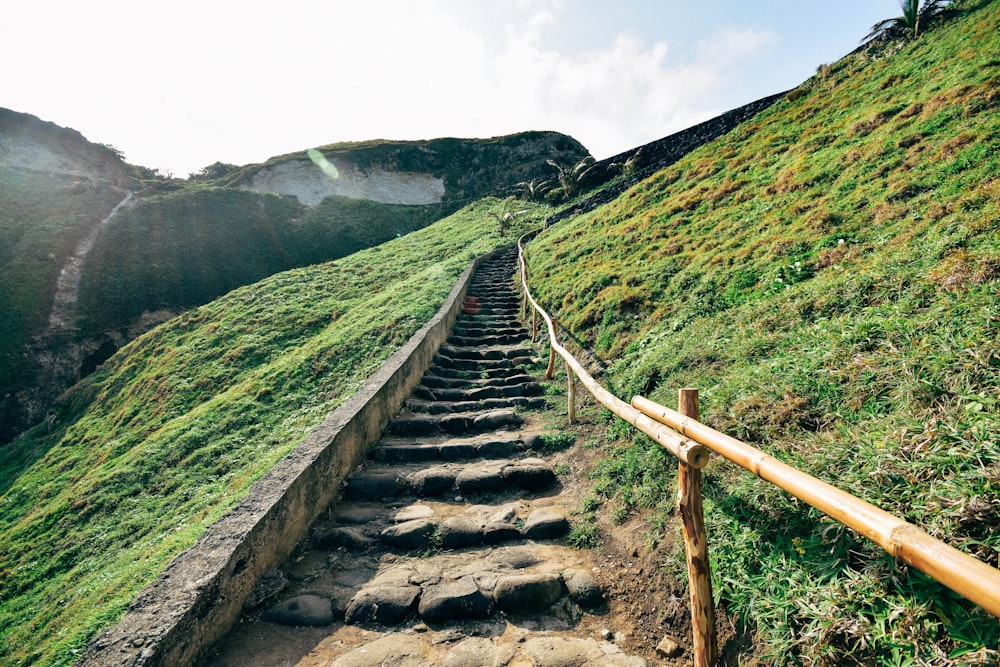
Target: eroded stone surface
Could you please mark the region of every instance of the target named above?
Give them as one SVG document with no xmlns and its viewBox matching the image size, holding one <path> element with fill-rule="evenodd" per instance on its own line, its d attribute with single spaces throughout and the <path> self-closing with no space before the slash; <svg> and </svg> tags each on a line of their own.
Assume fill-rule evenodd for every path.
<svg viewBox="0 0 1000 667">
<path fill-rule="evenodd" d="M 321 626 L 330 625 L 334 620 L 332 605 L 330 598 L 315 595 L 302 595 L 277 603 L 266 611 L 261 618 L 265 620 L 283 625 L 294 626 Z"/>
</svg>

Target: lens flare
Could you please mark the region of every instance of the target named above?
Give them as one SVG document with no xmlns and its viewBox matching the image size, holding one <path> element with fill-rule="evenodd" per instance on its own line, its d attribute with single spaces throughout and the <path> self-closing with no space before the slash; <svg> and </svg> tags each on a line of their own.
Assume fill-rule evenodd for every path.
<svg viewBox="0 0 1000 667">
<path fill-rule="evenodd" d="M 339 172 L 335 165 L 326 158 L 318 149 L 310 148 L 305 152 L 311 161 L 319 167 L 327 177 L 334 180 L 339 178 Z"/>
</svg>

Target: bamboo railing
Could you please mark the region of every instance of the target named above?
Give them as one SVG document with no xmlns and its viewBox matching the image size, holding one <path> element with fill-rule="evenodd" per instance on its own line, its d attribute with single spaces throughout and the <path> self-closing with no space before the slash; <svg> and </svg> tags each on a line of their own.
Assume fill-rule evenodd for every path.
<svg viewBox="0 0 1000 667">
<path fill-rule="evenodd" d="M 548 330 L 550 345 L 550 357 L 545 379 L 552 379 L 556 354 L 562 357 L 567 369 L 570 422 L 575 421 L 575 378 L 579 380 L 597 400 L 618 416 L 633 425 L 687 464 L 699 469 L 707 464 L 709 459 L 709 451 L 703 446 L 683 436 L 671 428 L 660 423 L 615 396 L 596 381 L 565 347 L 557 342 L 555 322 L 534 299 L 527 286 L 527 270 L 523 254 L 523 237 L 518 242 L 521 277 L 525 299 L 534 309 L 532 336 L 534 340 L 537 330 L 537 316 L 541 316 Z"/>
<path fill-rule="evenodd" d="M 1000 571 L 931 536 L 919 528 L 871 504 L 782 462 L 748 444 L 712 429 L 699 421 L 697 390 L 680 389 L 677 412 L 641 396 L 634 396 L 629 406 L 597 383 L 568 351 L 556 342 L 556 320 L 549 316 L 530 293 L 523 242 L 538 231 L 521 236 L 518 242 L 520 275 L 524 296 L 524 316 L 529 303 L 533 309 L 532 339 L 536 336 L 538 315 L 545 323 L 549 333 L 550 355 L 547 380 L 552 378 L 555 354 L 561 356 L 566 364 L 568 380 L 568 411 L 570 423 L 575 420 L 575 375 L 598 401 L 662 445 L 679 459 L 678 502 L 683 525 L 691 591 L 694 664 L 698 667 L 713 665 L 718 659 L 707 545 L 702 513 L 700 469 L 707 464 L 710 450 L 775 485 L 871 540 L 887 552 L 1000 618 Z"/>
<path fill-rule="evenodd" d="M 741 441 L 726 435 L 679 413 L 640 396 L 632 398 L 632 405 L 660 422 L 668 424 L 727 459 L 779 487 L 868 538 L 898 559 L 912 566 L 1000 618 L 1000 571 L 931 536 L 919 528 L 875 506 L 793 467 Z"/>
</svg>

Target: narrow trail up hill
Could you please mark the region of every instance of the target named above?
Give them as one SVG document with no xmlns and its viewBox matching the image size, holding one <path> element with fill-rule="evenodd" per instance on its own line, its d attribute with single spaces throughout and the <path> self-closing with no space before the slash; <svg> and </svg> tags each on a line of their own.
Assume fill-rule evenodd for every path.
<svg viewBox="0 0 1000 667">
<path fill-rule="evenodd" d="M 292 559 L 263 577 L 241 623 L 209 652 L 203 665 L 283 665 L 353 667 L 381 665 L 606 665 L 643 666 L 646 660 L 625 654 L 602 630 L 608 603 L 596 581 L 597 555 L 565 545 L 570 505 L 551 461 L 541 457 L 542 386 L 525 370 L 534 364 L 527 334 L 516 318 L 519 300 L 511 288 L 515 253 L 509 252 L 482 266 L 474 276 L 463 314 L 412 397 L 371 452 L 370 461 L 347 482 L 342 495 L 316 523 Z"/>
<path fill-rule="evenodd" d="M 92 227 L 76 247 L 73 254 L 60 271 L 57 281 L 53 303 L 49 318 L 49 325 L 46 335 L 50 337 L 57 333 L 74 328 L 76 322 L 78 299 L 81 276 L 86 259 L 93 247 L 102 228 L 119 213 L 121 209 L 130 203 L 135 193 L 129 190 L 124 196 L 105 217 Z"/>
</svg>

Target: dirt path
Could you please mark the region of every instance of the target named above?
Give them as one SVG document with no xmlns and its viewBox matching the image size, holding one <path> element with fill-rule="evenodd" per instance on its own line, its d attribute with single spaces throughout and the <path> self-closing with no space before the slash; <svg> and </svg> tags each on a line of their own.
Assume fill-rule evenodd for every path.
<svg viewBox="0 0 1000 667">
<path fill-rule="evenodd" d="M 513 254 L 481 267 L 474 277 L 464 314 L 407 405 L 371 453 L 370 461 L 347 482 L 341 496 L 315 525 L 292 559 L 264 577 L 238 626 L 209 652 L 203 666 L 265 666 L 484 665 L 517 667 L 524 665 L 648 665 L 646 658 L 622 650 L 634 625 L 609 613 L 613 606 L 601 585 L 608 555 L 567 545 L 573 512 L 579 505 L 581 474 L 573 449 L 553 453 L 544 425 L 542 387 L 526 370 L 538 367 L 526 333 L 516 319 L 519 300 L 512 290 Z"/>
<path fill-rule="evenodd" d="M 87 256 L 92 249 L 101 230 L 122 208 L 131 202 L 135 192 L 129 191 L 119 203 L 98 224 L 94 225 L 78 245 L 61 270 L 57 280 L 57 284 L 49 319 L 49 326 L 45 335 L 49 336 L 75 327 L 80 280 Z"/>
</svg>

